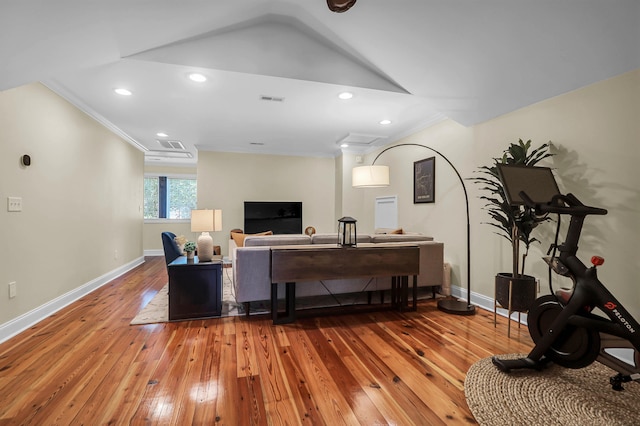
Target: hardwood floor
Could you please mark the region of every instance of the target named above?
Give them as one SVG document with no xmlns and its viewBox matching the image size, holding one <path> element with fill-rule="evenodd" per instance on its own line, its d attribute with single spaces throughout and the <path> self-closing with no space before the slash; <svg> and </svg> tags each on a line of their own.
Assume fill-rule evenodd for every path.
<svg viewBox="0 0 640 426">
<path fill-rule="evenodd" d="M 476 424 L 464 400 L 464 373 L 477 360 L 498 353 L 528 352 L 532 344 L 526 328 L 513 323 L 511 340 L 506 337 L 506 319 L 500 317 L 497 329 L 493 324 L 493 313 L 481 310 L 474 317 L 454 316 L 438 311 L 433 301 L 420 302 L 417 312 L 400 313 L 388 311 L 304 318 L 291 325 L 273 326 L 268 317 L 237 317 L 136 326 L 128 323 L 168 280 L 163 257 L 155 257 L 26 331 L 0 345 L 0 425 L 28 424 L 47 425 L 147 424 L 198 425 L 328 424 L 399 425 Z"/>
</svg>

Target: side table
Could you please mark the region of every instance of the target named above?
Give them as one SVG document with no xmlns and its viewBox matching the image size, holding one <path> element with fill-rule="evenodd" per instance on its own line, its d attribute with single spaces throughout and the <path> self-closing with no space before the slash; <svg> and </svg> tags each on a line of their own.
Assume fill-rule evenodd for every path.
<svg viewBox="0 0 640 426">
<path fill-rule="evenodd" d="M 220 316 L 222 309 L 222 261 L 221 256 L 215 256 L 211 262 L 200 262 L 196 255 L 193 260 L 182 256 L 176 259 L 168 265 L 169 286 L 168 299 L 169 320 L 177 320 L 206 318 Z"/>
</svg>

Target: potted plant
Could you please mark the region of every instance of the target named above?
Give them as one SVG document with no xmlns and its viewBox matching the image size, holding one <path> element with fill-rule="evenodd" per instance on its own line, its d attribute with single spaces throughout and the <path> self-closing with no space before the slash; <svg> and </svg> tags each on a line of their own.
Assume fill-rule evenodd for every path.
<svg viewBox="0 0 640 426">
<path fill-rule="evenodd" d="M 500 305 L 511 311 L 526 312 L 536 297 L 536 278 L 523 274 L 530 245 L 538 240 L 532 237 L 532 231 L 542 222 L 548 218 L 536 216 L 532 210 L 524 207 L 509 205 L 503 186 L 498 174 L 497 164 L 517 164 L 527 166 L 534 166 L 540 161 L 553 155 L 549 151 L 549 142 L 535 149 L 531 149 L 531 139 L 524 143 L 521 139 L 516 143 L 511 143 L 503 153 L 502 157 L 494 158 L 494 165 L 480 167 L 481 176 L 473 179 L 478 184 L 482 185 L 482 189 L 490 194 L 479 197 L 487 202 L 485 208 L 493 222 L 486 222 L 497 229 L 496 233 L 509 241 L 512 247 L 512 273 L 497 273 L 496 278 L 496 299 Z M 524 253 L 520 256 L 521 243 L 525 247 Z"/>
<path fill-rule="evenodd" d="M 188 260 L 189 259 L 193 259 L 194 257 L 194 253 L 196 249 L 196 243 L 192 241 L 187 241 L 184 246 L 184 250 L 186 251 Z"/>
</svg>

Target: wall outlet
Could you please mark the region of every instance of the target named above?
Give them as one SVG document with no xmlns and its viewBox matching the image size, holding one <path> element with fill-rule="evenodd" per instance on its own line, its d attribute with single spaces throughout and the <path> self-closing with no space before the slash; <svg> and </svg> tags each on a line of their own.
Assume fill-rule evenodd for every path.
<svg viewBox="0 0 640 426">
<path fill-rule="evenodd" d="M 114 260 L 118 260 L 119 256 L 119 254 L 117 248 L 114 252 Z"/>
<path fill-rule="evenodd" d="M 16 283 L 17 282 L 12 282 L 8 284 L 9 293 L 9 297 L 10 299 L 15 298 L 17 294 Z"/>
<path fill-rule="evenodd" d="M 8 197 L 7 200 L 7 211 L 10 212 L 21 212 L 22 210 L 22 198 L 20 197 Z"/>
</svg>

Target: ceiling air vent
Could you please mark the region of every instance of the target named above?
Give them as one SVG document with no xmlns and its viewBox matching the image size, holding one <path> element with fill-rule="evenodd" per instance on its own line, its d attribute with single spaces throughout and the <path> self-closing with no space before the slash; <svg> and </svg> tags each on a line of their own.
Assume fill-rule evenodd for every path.
<svg viewBox="0 0 640 426">
<path fill-rule="evenodd" d="M 283 97 L 269 96 L 265 95 L 261 95 L 259 99 L 263 101 L 279 102 L 283 102 L 285 98 Z"/>
<path fill-rule="evenodd" d="M 185 150 L 185 148 L 181 141 L 175 140 L 157 140 L 157 141 L 163 148 L 170 149 L 181 150 Z"/>
</svg>

